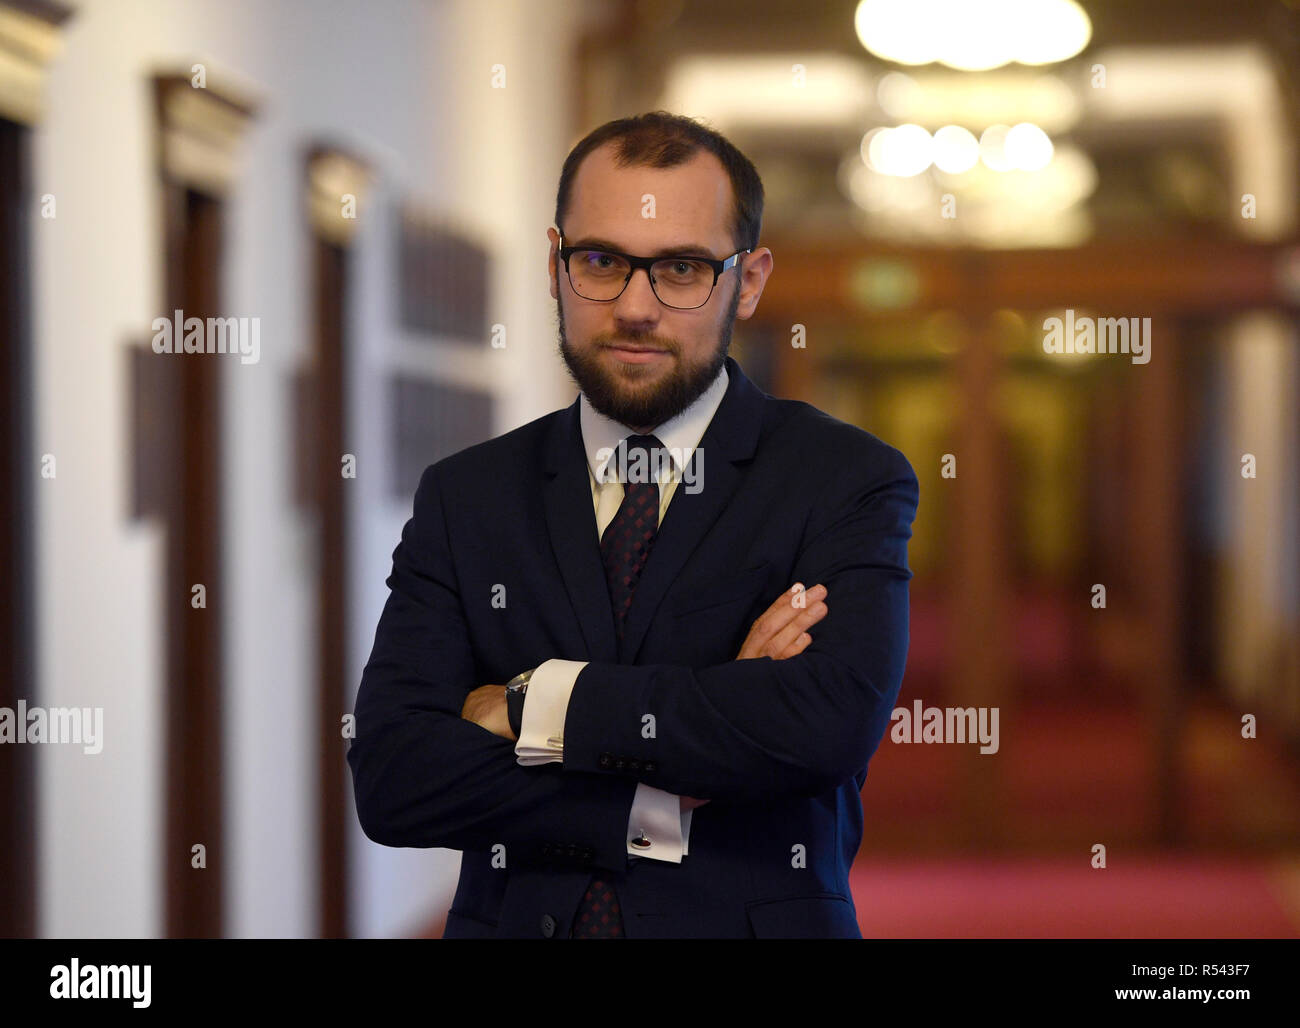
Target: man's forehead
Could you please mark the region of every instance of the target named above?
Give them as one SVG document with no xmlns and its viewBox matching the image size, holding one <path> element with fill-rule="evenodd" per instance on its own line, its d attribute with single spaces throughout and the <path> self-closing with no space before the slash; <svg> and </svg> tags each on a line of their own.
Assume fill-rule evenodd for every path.
<svg viewBox="0 0 1300 1028">
<path fill-rule="evenodd" d="M 613 147 L 609 143 L 592 152 L 580 165 L 573 184 L 564 225 L 566 235 L 574 239 L 591 235 L 619 241 L 652 240 L 667 243 L 701 242 L 714 247 L 729 244 L 732 203 L 730 182 L 720 161 L 706 150 L 701 150 L 676 167 L 664 168 L 636 165 L 620 166 L 613 160 Z"/>
</svg>

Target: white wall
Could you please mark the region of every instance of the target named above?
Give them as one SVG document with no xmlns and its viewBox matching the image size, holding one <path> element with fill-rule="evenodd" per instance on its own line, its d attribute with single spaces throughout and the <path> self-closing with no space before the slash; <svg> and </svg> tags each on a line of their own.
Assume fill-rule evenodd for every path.
<svg viewBox="0 0 1300 1028">
<path fill-rule="evenodd" d="M 291 506 L 288 376 L 309 343 L 308 251 L 301 204 L 301 147 L 312 138 L 338 143 L 372 165 L 378 180 L 362 200 L 353 297 L 355 480 L 350 681 L 358 682 L 384 600 L 391 555 L 411 505 L 386 498 L 384 380 L 391 366 L 439 367 L 439 373 L 488 385 L 500 395 L 499 431 L 567 403 L 575 395 L 554 352 L 556 330 L 543 267 L 556 178 L 568 145 L 569 45 L 574 16 L 564 4 L 309 0 L 92 0 L 67 23 L 62 52 L 50 70 L 46 119 L 34 138 L 34 192 L 56 197 L 56 219 L 33 218 L 38 452 L 55 455 L 58 475 L 37 488 L 40 703 L 104 707 L 106 742 L 100 755 L 49 745 L 38 752 L 39 932 L 46 936 L 150 936 L 162 933 L 163 657 L 162 539 L 156 526 L 129 522 L 128 402 L 124 347 L 144 338 L 163 305 L 149 76 L 204 61 L 212 87 L 231 80 L 259 101 L 227 212 L 223 282 L 226 313 L 261 318 L 261 362 L 226 364 L 225 595 L 208 597 L 222 612 L 226 631 L 225 760 L 227 933 L 236 936 L 307 936 L 317 931 L 312 619 L 316 585 L 311 522 Z M 393 312 L 393 219 L 399 198 L 417 199 L 479 233 L 499 255 L 491 320 L 508 326 L 508 347 L 451 363 L 451 350 L 404 337 Z M 460 859 L 454 851 L 388 850 L 365 841 L 352 817 L 353 921 L 359 935 L 414 931 L 444 909 Z M 507 64 L 507 89 L 490 89 L 490 67 Z"/>
</svg>

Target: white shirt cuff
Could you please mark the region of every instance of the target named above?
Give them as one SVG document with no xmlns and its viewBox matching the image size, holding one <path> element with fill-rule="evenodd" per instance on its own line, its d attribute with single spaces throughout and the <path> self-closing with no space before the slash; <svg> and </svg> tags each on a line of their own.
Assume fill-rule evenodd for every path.
<svg viewBox="0 0 1300 1028">
<path fill-rule="evenodd" d="M 515 748 L 518 764 L 527 766 L 563 761 L 563 732 L 569 699 L 577 677 L 587 662 L 551 659 L 540 664 L 529 681 L 524 707 L 520 735 Z"/>
<path fill-rule="evenodd" d="M 568 704 L 576 679 L 587 662 L 551 659 L 538 666 L 529 682 L 521 726 L 521 734 L 515 748 L 518 764 L 526 766 L 563 761 L 563 730 Z M 682 811 L 679 796 L 639 783 L 629 817 L 627 850 L 630 855 L 679 863 L 689 852 L 689 836 L 693 810 Z M 632 845 L 632 839 L 647 838 L 652 845 L 639 847 Z"/>
<path fill-rule="evenodd" d="M 686 815 L 682 815 L 679 796 L 639 783 L 629 817 L 627 853 L 631 856 L 680 863 L 686 854 L 685 835 L 689 822 Z M 633 840 L 642 840 L 642 845 L 634 845 Z"/>
</svg>

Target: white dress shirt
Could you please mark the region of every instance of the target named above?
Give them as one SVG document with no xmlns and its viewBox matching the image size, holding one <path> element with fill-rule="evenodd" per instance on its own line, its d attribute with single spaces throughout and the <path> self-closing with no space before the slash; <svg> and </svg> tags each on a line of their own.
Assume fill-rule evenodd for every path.
<svg viewBox="0 0 1300 1028">
<path fill-rule="evenodd" d="M 533 765 L 563 760 L 563 729 L 570 694 L 585 661 L 551 659 L 538 666 L 529 682 L 519 739 L 515 748 L 519 765 Z M 639 782 L 628 822 L 628 855 L 679 863 L 687 853 L 692 811 L 681 811 L 678 796 Z M 669 452 L 672 459 L 662 463 L 658 480 L 660 491 L 659 523 L 663 519 L 677 485 L 725 393 L 729 377 L 724 367 L 709 388 L 684 411 L 654 429 L 652 433 Z M 584 393 L 579 400 L 581 428 L 596 514 L 598 540 L 613 519 L 624 497 L 624 486 L 615 479 L 605 482 L 605 469 L 620 441 L 634 433 L 626 426 L 594 410 Z M 649 839 L 650 846 L 632 847 L 631 839 Z"/>
</svg>

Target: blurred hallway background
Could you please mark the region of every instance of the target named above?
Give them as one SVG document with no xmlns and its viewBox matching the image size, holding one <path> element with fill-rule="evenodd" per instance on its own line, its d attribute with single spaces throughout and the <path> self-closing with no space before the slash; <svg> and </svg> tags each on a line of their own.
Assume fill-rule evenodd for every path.
<svg viewBox="0 0 1300 1028">
<path fill-rule="evenodd" d="M 763 236 L 775 267 L 753 320 L 737 323 L 732 354 L 768 393 L 803 399 L 898 446 L 917 470 L 922 494 L 911 546 L 911 646 L 899 706 L 998 708 L 998 750 L 884 740 L 869 767 L 854 892 L 865 937 L 1297 937 L 1300 924 L 1300 1 L 1046 0 L 1029 8 L 991 0 L 541 2 L 514 0 L 0 0 L 0 373 L 4 378 L 2 706 L 103 708 L 103 747 L 0 745 L 0 935 L 72 936 L 440 936 L 460 854 L 376 847 L 357 827 L 341 737 L 384 600 L 391 556 L 425 465 L 572 402 L 544 268 L 560 166 L 571 145 L 602 121 L 659 107 L 708 120 L 755 161 L 767 191 Z M 240 353 L 179 359 L 154 344 L 176 310 L 255 322 Z M 1146 353 L 1047 353 L 1051 318 L 1150 328 Z"/>
</svg>

